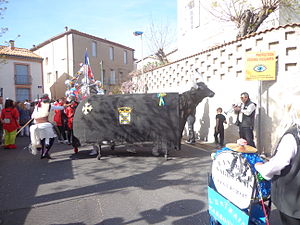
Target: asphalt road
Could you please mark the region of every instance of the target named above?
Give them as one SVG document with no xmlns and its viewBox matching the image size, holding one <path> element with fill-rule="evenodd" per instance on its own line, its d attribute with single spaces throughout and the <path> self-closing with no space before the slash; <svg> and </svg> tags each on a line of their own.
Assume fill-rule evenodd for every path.
<svg viewBox="0 0 300 225">
<path fill-rule="evenodd" d="M 172 152 L 168 161 L 162 157 L 155 157 L 151 155 L 151 148 L 138 146 L 130 149 L 134 149 L 136 153 L 130 152 L 125 148 L 117 148 L 113 151 L 108 148 L 103 150 L 103 158 L 99 160 L 88 155 L 90 147 L 81 147 L 79 153 L 75 155 L 71 146 L 63 144 L 55 144 L 52 149 L 52 160 L 42 159 L 31 154 L 22 148 L 30 142 L 27 137 L 17 137 L 17 144 L 18 148 L 14 150 L 0 149 L 0 225 L 7 225 L 123 225 L 127 224 L 134 225 L 154 224 L 167 225 L 190 225 L 209 224 L 207 209 L 207 175 L 210 170 L 211 162 L 210 156 L 211 150 L 206 150 L 202 148 L 183 145 L 181 151 Z M 277 211 L 273 210 L 271 214 L 271 224 L 279 225 Z"/>
</svg>

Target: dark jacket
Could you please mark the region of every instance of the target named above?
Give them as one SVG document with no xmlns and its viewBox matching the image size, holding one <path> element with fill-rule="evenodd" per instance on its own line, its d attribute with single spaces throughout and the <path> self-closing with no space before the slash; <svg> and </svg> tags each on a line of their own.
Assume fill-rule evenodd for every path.
<svg viewBox="0 0 300 225">
<path fill-rule="evenodd" d="M 254 128 L 255 111 L 257 110 L 255 110 L 248 116 L 244 114 L 242 114 L 242 119 L 240 124 L 238 125 L 242 127 L 247 127 Z M 256 104 L 249 100 L 244 104 L 244 108 L 242 109 L 247 109 L 247 108 L 250 104 L 254 104 L 256 107 Z"/>
<path fill-rule="evenodd" d="M 300 219 L 300 140 L 298 136 L 298 133 L 296 125 L 288 130 L 285 134 L 292 134 L 297 142 L 297 152 L 296 156 L 292 160 L 292 164 L 288 165 L 282 170 L 280 175 L 273 177 L 272 182 L 272 200 L 278 209 L 278 210 L 291 217 Z"/>
</svg>

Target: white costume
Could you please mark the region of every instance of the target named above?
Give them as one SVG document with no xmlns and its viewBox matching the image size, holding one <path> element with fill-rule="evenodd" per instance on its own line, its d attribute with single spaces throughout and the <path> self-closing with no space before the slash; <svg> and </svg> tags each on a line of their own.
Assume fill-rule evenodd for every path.
<svg viewBox="0 0 300 225">
<path fill-rule="evenodd" d="M 36 105 L 32 114 L 32 118 L 34 119 L 34 125 L 30 126 L 30 130 L 31 146 L 32 154 L 36 155 L 37 151 L 37 148 L 42 146 L 41 145 L 40 141 L 44 139 L 45 139 L 45 144 L 49 146 L 49 142 L 50 138 L 54 138 L 58 135 L 54 132 L 53 126 L 49 121 L 48 123 L 48 118 L 50 110 L 61 110 L 65 108 L 62 106 L 53 106 L 48 103 L 40 102 L 41 106 Z"/>
</svg>

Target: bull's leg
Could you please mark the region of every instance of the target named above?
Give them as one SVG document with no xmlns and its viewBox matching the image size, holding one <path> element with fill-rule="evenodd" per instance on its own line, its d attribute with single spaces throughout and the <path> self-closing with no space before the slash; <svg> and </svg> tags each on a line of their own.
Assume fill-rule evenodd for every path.
<svg viewBox="0 0 300 225">
<path fill-rule="evenodd" d="M 101 144 L 99 144 L 97 145 L 98 149 L 98 154 L 97 159 L 100 160 L 101 158 Z"/>
</svg>

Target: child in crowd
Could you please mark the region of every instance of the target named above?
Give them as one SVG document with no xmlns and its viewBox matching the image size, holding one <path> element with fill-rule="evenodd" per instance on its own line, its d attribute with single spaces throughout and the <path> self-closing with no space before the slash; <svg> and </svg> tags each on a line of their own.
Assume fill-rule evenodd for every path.
<svg viewBox="0 0 300 225">
<path fill-rule="evenodd" d="M 214 135 L 215 140 L 215 144 L 219 147 L 223 147 L 224 145 L 224 123 L 227 124 L 226 118 L 225 117 L 222 113 L 222 109 L 220 106 L 218 109 L 217 107 L 216 123 Z"/>
</svg>

